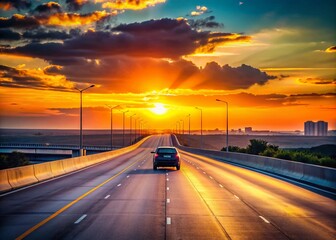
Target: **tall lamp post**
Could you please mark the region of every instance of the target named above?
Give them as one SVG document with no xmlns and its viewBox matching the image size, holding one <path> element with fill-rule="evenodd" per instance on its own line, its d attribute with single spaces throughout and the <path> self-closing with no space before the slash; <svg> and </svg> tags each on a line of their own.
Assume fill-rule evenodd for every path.
<svg viewBox="0 0 336 240">
<path fill-rule="evenodd" d="M 125 111 L 121 111 L 123 114 L 123 148 L 125 145 L 125 115 L 128 111 L 129 113 L 129 110 Z"/>
<path fill-rule="evenodd" d="M 226 152 L 228 152 L 228 102 L 218 99 L 216 99 L 216 101 L 223 102 L 226 104 Z"/>
<path fill-rule="evenodd" d="M 113 149 L 113 109 L 118 107 L 121 105 L 117 105 L 113 107 L 112 107 L 106 104 L 106 105 L 110 110 L 110 118 L 111 120 L 110 133 L 111 138 L 110 143 L 110 147 L 112 151 Z"/>
<path fill-rule="evenodd" d="M 132 145 L 132 117 L 136 115 L 137 114 L 134 114 L 130 116 L 130 145 Z"/>
<path fill-rule="evenodd" d="M 82 125 L 82 111 L 83 113 L 82 108 L 82 93 L 86 90 L 90 88 L 92 88 L 96 85 L 92 85 L 86 88 L 82 89 L 75 88 L 76 90 L 80 92 L 80 144 L 79 148 L 80 152 L 80 156 L 84 155 L 83 154 L 83 142 Z"/>
<path fill-rule="evenodd" d="M 184 135 L 184 121 L 182 119 L 180 120 L 182 123 L 182 135 Z"/>
<path fill-rule="evenodd" d="M 189 113 L 186 117 L 190 118 L 189 119 L 189 137 L 190 135 L 190 119 L 191 115 Z"/>
<path fill-rule="evenodd" d="M 202 144 L 203 140 L 202 141 L 203 136 L 202 129 L 202 109 L 198 107 L 194 107 L 199 110 L 200 110 L 201 116 L 201 137 L 200 144 L 200 148 L 202 148 Z"/>
</svg>

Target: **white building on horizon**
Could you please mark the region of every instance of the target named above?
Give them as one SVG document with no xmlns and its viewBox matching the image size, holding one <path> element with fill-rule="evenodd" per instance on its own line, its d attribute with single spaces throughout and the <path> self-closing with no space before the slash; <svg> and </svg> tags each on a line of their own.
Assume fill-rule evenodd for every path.
<svg viewBox="0 0 336 240">
<path fill-rule="evenodd" d="M 327 136 L 328 134 L 328 122 L 322 121 L 315 122 L 311 121 L 306 121 L 304 124 L 304 135 L 307 136 Z"/>
</svg>

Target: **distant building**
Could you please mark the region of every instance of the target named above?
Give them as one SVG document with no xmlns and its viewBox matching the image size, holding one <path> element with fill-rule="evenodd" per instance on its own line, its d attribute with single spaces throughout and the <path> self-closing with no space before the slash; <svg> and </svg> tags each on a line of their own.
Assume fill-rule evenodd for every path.
<svg viewBox="0 0 336 240">
<path fill-rule="evenodd" d="M 253 132 L 252 127 L 245 127 L 245 133 L 248 134 Z"/>
<path fill-rule="evenodd" d="M 328 134 L 328 123 L 323 121 L 318 121 L 317 124 L 317 136 L 327 136 Z"/>
<path fill-rule="evenodd" d="M 315 136 L 316 134 L 315 126 L 315 122 L 311 121 L 306 121 L 304 124 L 304 135 L 307 136 Z"/>
<path fill-rule="evenodd" d="M 323 121 L 314 122 L 312 121 L 306 121 L 304 124 L 304 135 L 307 136 L 327 136 L 328 134 L 328 123 Z"/>
</svg>

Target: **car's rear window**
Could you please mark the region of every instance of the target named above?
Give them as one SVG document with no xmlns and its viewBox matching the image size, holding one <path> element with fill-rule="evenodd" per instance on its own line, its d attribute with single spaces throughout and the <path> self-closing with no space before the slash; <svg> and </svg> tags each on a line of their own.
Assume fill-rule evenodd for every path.
<svg viewBox="0 0 336 240">
<path fill-rule="evenodd" d="M 172 154 L 177 153 L 176 149 L 170 148 L 159 148 L 157 151 L 157 153 L 164 154 Z"/>
</svg>

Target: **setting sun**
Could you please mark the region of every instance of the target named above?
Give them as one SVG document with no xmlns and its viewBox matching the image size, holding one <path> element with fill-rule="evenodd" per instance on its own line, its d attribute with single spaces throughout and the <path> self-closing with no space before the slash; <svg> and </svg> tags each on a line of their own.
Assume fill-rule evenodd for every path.
<svg viewBox="0 0 336 240">
<path fill-rule="evenodd" d="M 163 104 L 159 103 L 155 103 L 154 106 L 156 106 L 150 109 L 153 113 L 154 113 L 158 115 L 162 115 L 166 113 L 167 111 L 167 110 L 164 106 Z"/>
</svg>

